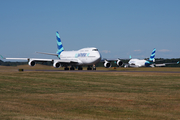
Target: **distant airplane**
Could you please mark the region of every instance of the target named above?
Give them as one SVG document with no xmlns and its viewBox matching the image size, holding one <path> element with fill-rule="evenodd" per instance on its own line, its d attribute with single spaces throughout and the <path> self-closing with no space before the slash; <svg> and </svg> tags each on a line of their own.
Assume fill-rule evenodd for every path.
<svg viewBox="0 0 180 120">
<path fill-rule="evenodd" d="M 175 63 L 168 63 L 156 64 L 155 61 L 155 55 L 156 49 L 154 48 L 150 57 L 149 60 L 143 60 L 135 59 L 131 59 L 131 56 L 129 61 L 128 64 L 125 64 L 124 67 L 162 67 L 167 65 L 168 64 L 179 64 L 179 61 Z"/>
<path fill-rule="evenodd" d="M 162 67 L 167 65 L 168 64 L 179 64 L 179 61 L 175 63 L 168 63 L 156 64 L 155 61 L 155 55 L 156 49 L 154 48 L 150 57 L 149 60 L 132 59 L 131 60 L 131 56 L 130 55 L 130 59 L 128 63 L 123 63 L 122 60 L 124 59 L 109 60 L 104 60 L 104 67 L 109 68 L 112 66 L 111 63 L 112 61 L 116 61 L 115 62 L 119 68 L 119 66 L 130 67 Z"/>
<path fill-rule="evenodd" d="M 35 66 L 37 62 L 52 62 L 55 68 L 64 67 L 64 70 L 69 70 L 69 67 L 67 66 L 71 66 L 70 69 L 70 70 L 74 70 L 76 66 L 77 67 L 79 71 L 80 70 L 84 69 L 81 67 L 84 65 L 88 66 L 87 69 L 88 70 L 92 70 L 92 66 L 93 66 L 93 70 L 96 70 L 95 64 L 101 61 L 101 57 L 100 53 L 99 53 L 97 48 L 93 47 L 88 48 L 84 48 L 76 51 L 64 51 L 64 49 L 58 32 L 56 32 L 57 44 L 58 49 L 57 54 L 47 53 L 37 52 L 37 53 L 56 56 L 60 59 L 48 59 L 30 58 L 6 58 L 4 59 L 13 60 L 28 60 L 28 64 L 31 66 Z"/>
<path fill-rule="evenodd" d="M 154 67 L 155 57 L 155 55 L 156 49 L 154 48 L 150 57 L 149 60 L 143 60 L 135 59 L 131 59 L 131 56 L 129 61 L 128 64 L 125 64 L 124 68 L 125 67 Z"/>
</svg>

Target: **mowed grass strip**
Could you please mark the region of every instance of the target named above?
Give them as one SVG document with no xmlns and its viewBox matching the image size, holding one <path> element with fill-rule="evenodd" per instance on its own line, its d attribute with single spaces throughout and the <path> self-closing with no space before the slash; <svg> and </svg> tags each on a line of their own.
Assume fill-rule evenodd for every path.
<svg viewBox="0 0 180 120">
<path fill-rule="evenodd" d="M 0 119 L 11 119 L 15 120 L 22 119 L 38 119 L 36 120 L 45 119 L 63 119 L 67 120 L 76 119 L 102 120 L 117 119 L 144 119 L 148 120 L 171 119 L 180 119 L 180 75 L 177 73 L 114 73 L 85 73 L 77 72 L 79 73 L 65 72 L 12 72 L 0 72 Z"/>
<path fill-rule="evenodd" d="M 153 68 L 149 67 L 133 68 L 116 67 L 107 68 L 103 67 L 97 67 L 97 72 L 98 70 L 111 71 L 149 71 L 153 72 L 155 71 L 159 72 L 157 71 L 161 72 L 159 71 L 170 72 L 180 72 L 180 68 L 178 67 L 155 67 Z M 41 71 L 45 70 L 49 71 L 47 70 L 51 71 L 49 70 L 60 71 L 65 69 L 62 67 L 58 68 L 54 68 L 53 66 L 42 65 L 38 64 L 33 67 L 28 65 L 10 66 L 0 66 L 0 72 L 18 71 L 18 69 L 22 69 L 26 71 L 34 71 L 38 70 Z M 84 66 L 83 69 L 84 70 L 86 71 L 87 69 L 88 68 Z M 75 70 L 77 70 L 76 68 Z"/>
</svg>

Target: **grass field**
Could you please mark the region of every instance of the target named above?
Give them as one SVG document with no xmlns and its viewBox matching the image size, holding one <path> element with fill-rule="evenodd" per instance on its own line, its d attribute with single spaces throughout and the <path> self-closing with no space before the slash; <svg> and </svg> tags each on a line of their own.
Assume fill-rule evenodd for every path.
<svg viewBox="0 0 180 120">
<path fill-rule="evenodd" d="M 29 69 L 55 69 L 48 66 L 38 66 L 29 68 L 28 66 L 8 67 L 0 66 L 0 119 L 11 120 L 49 120 L 53 119 L 74 120 L 114 120 L 118 119 L 127 120 L 175 120 L 180 119 L 180 74 L 178 73 L 140 72 L 64 72 L 42 72 L 32 71 L 18 72 L 18 68 Z M 134 71 L 180 71 L 180 68 L 143 68 L 129 69 L 125 69 L 125 70 Z M 124 70 L 123 68 L 116 69 L 117 70 Z"/>
</svg>

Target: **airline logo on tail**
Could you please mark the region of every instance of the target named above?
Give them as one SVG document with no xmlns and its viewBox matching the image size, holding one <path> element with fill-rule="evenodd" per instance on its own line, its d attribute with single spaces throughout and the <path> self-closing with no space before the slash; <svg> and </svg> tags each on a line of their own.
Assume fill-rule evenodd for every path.
<svg viewBox="0 0 180 120">
<path fill-rule="evenodd" d="M 60 57 L 61 52 L 65 51 L 64 50 L 60 37 L 58 32 L 56 32 L 57 44 L 58 51 L 57 52 L 59 59 Z"/>
<path fill-rule="evenodd" d="M 156 49 L 154 47 L 154 50 L 153 50 L 151 55 L 149 59 L 149 61 L 154 61 Z"/>
</svg>

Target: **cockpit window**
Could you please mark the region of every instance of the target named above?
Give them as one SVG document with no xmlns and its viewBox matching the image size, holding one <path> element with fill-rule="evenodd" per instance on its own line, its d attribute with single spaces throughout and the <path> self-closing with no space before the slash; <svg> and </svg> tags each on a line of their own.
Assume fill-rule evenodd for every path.
<svg viewBox="0 0 180 120">
<path fill-rule="evenodd" d="M 91 51 L 98 51 L 98 49 L 94 49 Z"/>
</svg>

